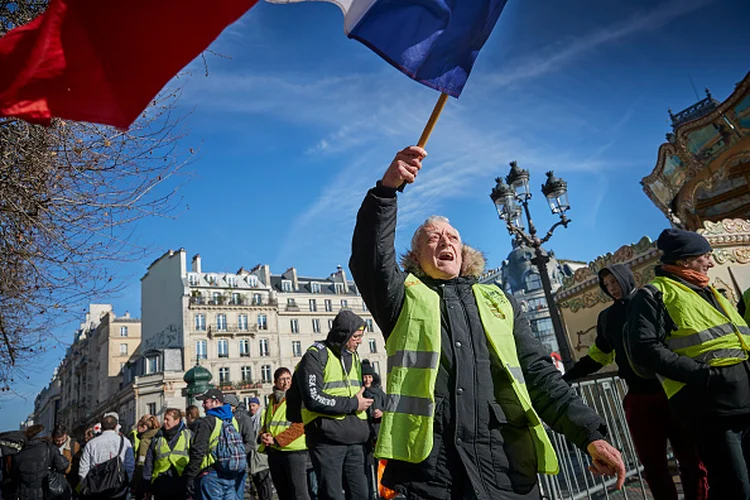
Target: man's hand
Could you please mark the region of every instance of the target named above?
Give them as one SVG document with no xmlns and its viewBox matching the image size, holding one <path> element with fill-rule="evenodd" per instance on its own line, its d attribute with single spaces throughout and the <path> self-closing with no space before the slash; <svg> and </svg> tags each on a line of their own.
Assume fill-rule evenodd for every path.
<svg viewBox="0 0 750 500">
<path fill-rule="evenodd" d="M 626 470 L 619 451 L 604 440 L 597 440 L 590 443 L 587 447 L 587 451 L 592 459 L 592 465 L 588 468 L 593 474 L 598 475 L 617 476 L 618 480 L 616 486 L 618 490 L 622 488 L 625 480 Z"/>
<path fill-rule="evenodd" d="M 366 410 L 372 405 L 374 401 L 373 399 L 365 398 L 363 395 L 365 389 L 363 386 L 356 395 L 358 403 L 357 412 L 361 412 Z"/>
<path fill-rule="evenodd" d="M 377 419 L 382 418 L 383 412 L 379 409 L 375 409 L 373 413 L 373 417 Z"/>
<path fill-rule="evenodd" d="M 274 443 L 274 437 L 269 433 L 265 433 L 261 435 L 261 441 L 264 445 L 268 446 L 272 446 Z"/>
<path fill-rule="evenodd" d="M 411 146 L 402 150 L 397 154 L 385 173 L 381 181 L 382 185 L 392 188 L 399 188 L 403 182 L 409 183 L 413 183 L 416 177 L 418 172 L 422 168 L 421 161 L 428 155 L 424 149 L 417 146 Z"/>
</svg>

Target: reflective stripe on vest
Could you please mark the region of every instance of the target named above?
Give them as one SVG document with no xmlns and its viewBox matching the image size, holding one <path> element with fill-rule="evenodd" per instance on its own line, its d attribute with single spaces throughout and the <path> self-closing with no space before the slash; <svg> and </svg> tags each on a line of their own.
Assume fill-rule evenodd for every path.
<svg viewBox="0 0 750 500">
<path fill-rule="evenodd" d="M 308 348 L 308 351 L 317 351 L 324 348 L 327 350 L 327 360 L 324 369 L 324 378 L 322 386 L 324 391 L 330 396 L 345 397 L 354 397 L 360 389 L 362 377 L 361 374 L 361 365 L 358 354 L 356 352 L 352 354 L 352 363 L 348 375 L 346 375 L 343 360 L 338 357 L 328 348 L 318 343 L 316 343 Z M 338 419 L 344 419 L 347 415 L 334 416 L 324 415 L 308 410 L 303 404 L 301 410 L 303 422 L 306 425 L 319 417 Z M 365 411 L 355 413 L 362 420 L 368 419 Z M 319 397 L 325 398 L 325 396 L 319 395 Z"/>
<path fill-rule="evenodd" d="M 275 412 L 273 410 L 274 403 L 270 401 L 263 415 L 263 421 L 262 425 L 274 438 L 283 432 L 287 430 L 292 426 L 292 422 L 286 420 L 286 398 L 279 405 Z M 299 451 L 307 449 L 305 435 L 303 434 L 297 438 L 286 446 L 282 447 L 276 444 L 272 445 L 274 449 L 287 452 L 292 451 Z M 265 452 L 265 445 L 259 446 L 259 452 Z"/>
<path fill-rule="evenodd" d="M 677 330 L 668 333 L 664 343 L 671 351 L 711 366 L 729 366 L 737 364 L 747 359 L 750 348 L 750 330 L 744 320 L 724 296 L 712 287 L 708 287 L 722 310 L 720 311 L 687 286 L 670 278 L 659 276 L 650 283 L 661 292 L 664 305 Z M 657 375 L 669 399 L 683 388 L 685 384 L 657 374 Z"/>
<path fill-rule="evenodd" d="M 215 451 L 218 444 L 219 437 L 223 423 L 221 419 L 217 417 L 215 420 L 215 426 L 209 438 L 209 448 L 207 453 L 201 463 L 200 470 L 204 469 L 216 462 Z M 232 423 L 235 429 L 239 432 L 239 427 L 234 415 L 232 418 Z"/>
<path fill-rule="evenodd" d="M 744 292 L 743 297 L 745 307 L 744 318 L 746 324 L 750 324 L 750 288 L 749 288 Z"/>
<path fill-rule="evenodd" d="M 411 274 L 405 280 L 405 298 L 398 320 L 386 343 L 388 359 L 387 396 L 375 455 L 380 458 L 419 463 L 428 458 L 433 446 L 435 399 L 434 394 L 441 348 L 440 296 Z M 517 353 L 513 333 L 513 309 L 506 296 L 495 285 L 475 285 L 472 288 L 488 343 L 505 368 L 519 405 L 527 415 L 538 461 L 538 472 L 553 474 L 558 473 L 558 461 L 553 447 L 538 416 L 531 405 Z"/>
<path fill-rule="evenodd" d="M 183 429 L 181 432 L 173 450 L 169 448 L 169 444 L 166 438 L 161 436 L 156 444 L 155 450 L 156 454 L 151 481 L 154 482 L 158 476 L 167 472 L 173 465 L 180 477 L 189 461 L 189 453 L 191 437 L 191 432 L 187 429 Z"/>
</svg>

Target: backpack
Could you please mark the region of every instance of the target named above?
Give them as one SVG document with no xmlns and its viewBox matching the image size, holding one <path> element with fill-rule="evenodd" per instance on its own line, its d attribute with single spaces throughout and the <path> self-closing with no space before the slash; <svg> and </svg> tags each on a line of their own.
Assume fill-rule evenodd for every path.
<svg viewBox="0 0 750 500">
<path fill-rule="evenodd" d="M 128 480 L 126 471 L 122 462 L 121 455 L 123 450 L 125 438 L 120 435 L 120 446 L 116 456 L 102 463 L 93 466 L 85 477 L 81 483 L 81 497 L 88 499 L 107 499 L 116 497 L 124 493 L 128 485 Z"/>
<path fill-rule="evenodd" d="M 231 420 L 227 421 L 222 421 L 222 425 L 215 450 L 212 452 L 215 459 L 215 467 L 217 471 L 225 474 L 234 475 L 245 472 L 247 465 L 247 459 L 245 453 L 245 449 L 241 435 L 234 426 Z"/>
</svg>

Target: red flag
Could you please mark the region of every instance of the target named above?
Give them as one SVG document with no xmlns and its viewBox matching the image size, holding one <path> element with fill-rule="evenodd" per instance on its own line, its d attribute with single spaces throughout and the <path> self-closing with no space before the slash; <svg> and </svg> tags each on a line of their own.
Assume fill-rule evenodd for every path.
<svg viewBox="0 0 750 500">
<path fill-rule="evenodd" d="M 70 0 L 51 0 L 46 11 L 30 23 L 13 30 L 0 39 L 0 116 L 14 116 L 34 123 L 49 124 L 52 117 L 93 122 L 127 128 L 139 115 L 167 82 L 211 43 L 223 30 L 256 4 L 257 0 Z"/>
</svg>

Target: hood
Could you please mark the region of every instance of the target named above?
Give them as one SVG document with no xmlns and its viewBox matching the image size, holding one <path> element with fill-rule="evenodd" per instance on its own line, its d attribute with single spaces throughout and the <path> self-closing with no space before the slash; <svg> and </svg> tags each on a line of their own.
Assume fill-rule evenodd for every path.
<svg viewBox="0 0 750 500">
<path fill-rule="evenodd" d="M 374 387 L 380 387 L 381 381 L 380 377 L 369 362 L 364 362 L 363 360 L 362 365 L 362 375 L 369 375 L 373 376 L 373 380 L 372 385 Z"/>
<path fill-rule="evenodd" d="M 349 310 L 343 310 L 338 313 L 333 322 L 332 328 L 329 332 L 326 341 L 327 346 L 336 353 L 340 353 L 343 347 L 350 338 L 356 331 L 365 326 L 365 320 Z"/>
<path fill-rule="evenodd" d="M 629 267 L 624 264 L 616 264 L 608 266 L 598 272 L 599 285 L 602 290 L 608 297 L 613 298 L 607 291 L 603 281 L 603 275 L 604 271 L 608 271 L 615 277 L 623 291 L 623 298 L 626 298 L 633 293 L 636 287 L 635 278 Z"/>
<path fill-rule="evenodd" d="M 482 252 L 462 243 L 461 255 L 462 253 L 462 264 L 459 276 L 479 278 L 484 271 L 486 263 L 486 260 Z M 419 278 L 422 278 L 426 276 L 419 264 L 416 253 L 409 251 L 401 256 L 401 264 L 405 272 L 410 273 Z"/>
<path fill-rule="evenodd" d="M 210 409 L 205 413 L 208 415 L 212 415 L 222 420 L 231 420 L 233 416 L 232 410 L 230 405 L 224 404 L 225 405 Z"/>
</svg>

